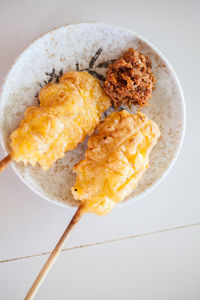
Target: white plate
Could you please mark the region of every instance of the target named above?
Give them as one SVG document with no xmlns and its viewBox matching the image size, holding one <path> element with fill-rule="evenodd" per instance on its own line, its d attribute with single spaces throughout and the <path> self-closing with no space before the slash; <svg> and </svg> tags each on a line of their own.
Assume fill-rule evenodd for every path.
<svg viewBox="0 0 200 300">
<path fill-rule="evenodd" d="M 6 154 L 10 149 L 10 134 L 18 125 L 26 108 L 32 105 L 38 105 L 37 96 L 40 89 L 40 84 L 45 85 L 44 81 L 48 81 L 50 76 L 45 73 L 51 73 L 54 68 L 57 75 L 61 69 L 65 72 L 69 70 L 75 70 L 77 62 L 80 69 L 88 67 L 91 59 L 100 48 L 102 50 L 97 60 L 91 69 L 105 76 L 106 68 L 97 67 L 100 63 L 117 58 L 122 55 L 124 51 L 132 47 L 141 52 L 148 55 L 152 62 L 153 71 L 157 79 L 157 87 L 153 93 L 151 104 L 141 110 L 159 125 L 162 136 L 152 152 L 150 159 L 150 167 L 136 189 L 121 205 L 128 203 L 141 197 L 158 185 L 171 168 L 177 157 L 182 144 L 185 126 L 185 112 L 184 99 L 180 84 L 172 68 L 162 54 L 150 43 L 132 31 L 101 23 L 80 23 L 78 24 L 65 25 L 51 31 L 40 37 L 29 45 L 16 60 L 8 74 L 2 89 L 0 106 L 1 112 L 0 125 L 1 141 Z M 56 162 L 54 166 L 45 172 L 39 167 L 24 166 L 23 163 L 12 163 L 13 168 L 18 175 L 30 188 L 43 197 L 57 204 L 68 206 L 73 206 L 78 204 L 73 198 L 70 189 L 76 177 L 72 170 L 74 164 L 84 157 L 86 146 L 86 141 L 76 149 L 67 153 L 65 157 Z"/>
</svg>

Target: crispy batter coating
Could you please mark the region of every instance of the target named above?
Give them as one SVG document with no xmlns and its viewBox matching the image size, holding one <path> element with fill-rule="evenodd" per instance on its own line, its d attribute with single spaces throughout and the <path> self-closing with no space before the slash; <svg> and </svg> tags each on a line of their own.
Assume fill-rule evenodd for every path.
<svg viewBox="0 0 200 300">
<path fill-rule="evenodd" d="M 86 72 L 67 72 L 60 78 L 59 83 L 50 83 L 41 89 L 39 95 L 40 107 L 31 107 L 26 110 L 24 117 L 19 126 L 11 135 L 11 139 L 12 157 L 17 161 L 23 161 L 25 164 L 29 162 L 34 166 L 37 162 L 46 170 L 53 165 L 56 160 L 63 157 L 65 152 L 73 149 L 84 140 L 87 135 L 91 135 L 100 121 L 101 115 L 110 105 L 110 100 L 103 92 L 97 79 Z"/>
<path fill-rule="evenodd" d="M 95 213 L 100 215 L 104 215 L 110 212 L 117 203 L 121 201 L 132 192 L 135 187 L 149 165 L 149 154 L 156 143 L 160 135 L 160 131 L 157 125 L 140 112 L 135 115 L 131 114 L 125 111 L 111 113 L 98 127 L 98 133 L 91 136 L 88 142 L 88 149 L 85 154 L 85 159 L 78 163 L 73 169 L 77 174 L 75 185 L 72 189 L 73 196 L 84 203 L 86 211 Z"/>
<path fill-rule="evenodd" d="M 151 67 L 151 62 L 147 56 L 130 48 L 121 58 L 115 61 L 111 64 L 109 66 L 104 85 L 104 89 L 105 93 L 111 97 L 114 105 L 117 109 L 122 103 L 130 107 L 132 104 L 142 106 L 144 106 L 152 96 L 152 91 L 155 86 L 156 79 L 152 72 Z"/>
</svg>

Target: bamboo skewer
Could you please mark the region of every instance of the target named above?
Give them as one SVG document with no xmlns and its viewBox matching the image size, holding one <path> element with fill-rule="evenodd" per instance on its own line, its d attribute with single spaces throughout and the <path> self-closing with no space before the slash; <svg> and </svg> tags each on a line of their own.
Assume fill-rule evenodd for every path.
<svg viewBox="0 0 200 300">
<path fill-rule="evenodd" d="M 3 171 L 12 160 L 12 155 L 10 154 L 8 154 L 5 158 L 0 161 L 0 173 Z"/>
<path fill-rule="evenodd" d="M 24 299 L 24 300 L 28 300 L 33 299 L 37 291 L 48 273 L 56 260 L 61 251 L 63 246 L 67 240 L 69 236 L 70 233 L 75 226 L 78 222 L 84 213 L 84 206 L 85 205 L 81 204 L 74 215 L 66 229 L 60 239 L 51 253 L 49 257 L 39 273 L 29 291 Z"/>
</svg>

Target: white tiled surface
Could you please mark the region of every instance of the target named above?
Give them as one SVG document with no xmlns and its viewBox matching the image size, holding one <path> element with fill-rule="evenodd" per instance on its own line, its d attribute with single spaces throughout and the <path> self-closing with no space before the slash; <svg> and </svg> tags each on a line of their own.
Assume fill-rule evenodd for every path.
<svg viewBox="0 0 200 300">
<path fill-rule="evenodd" d="M 40 289 L 35 299 L 40 300 L 46 299 L 51 300 L 77 299 L 98 300 L 108 300 L 112 299 L 119 300 L 127 300 L 138 299 L 147 300 L 151 299 L 156 300 L 194 300 L 199 299 L 200 291 L 199 279 L 200 271 L 200 262 L 198 258 L 200 250 L 200 227 L 194 227 L 175 231 L 124 240 L 123 242 L 117 242 L 78 249 L 71 251 L 66 251 L 62 253 L 43 284 Z M 2 276 L 0 294 L 0 299 L 23 299 L 23 297 L 28 290 L 39 270 L 45 262 L 46 256 L 42 256 L 9 263 L 2 264 L 1 269 Z"/>
<path fill-rule="evenodd" d="M 180 79 L 185 95 L 187 111 L 187 131 L 183 149 L 177 162 L 170 174 L 160 186 L 148 196 L 131 206 L 116 210 L 106 217 L 102 218 L 92 215 L 85 216 L 72 235 L 66 247 L 70 247 L 119 238 L 131 236 L 136 234 L 200 222 L 200 205 L 199 178 L 200 120 L 199 116 L 200 106 L 199 94 L 200 44 L 199 34 L 200 24 L 199 12 L 200 8 L 200 1 L 138 1 L 128 0 L 112 1 L 43 0 L 21 1 L 1 0 L 0 19 L 0 83 L 3 79 L 14 59 L 29 42 L 42 33 L 58 25 L 75 21 L 103 21 L 132 29 L 147 38 L 160 49 L 173 65 Z M 63 253 L 41 288 L 36 299 L 160 299 L 200 299 L 199 268 L 200 233 L 198 227 L 191 227 L 160 234 L 110 243 L 67 251 Z M 36 195 L 23 184 L 9 167 L 0 177 L 0 261 L 47 252 L 53 247 L 73 213 L 73 210 L 63 209 L 47 202 Z M 46 257 L 37 257 L 0 264 L 0 299 L 22 299 Z M 0 148 L 0 158 L 4 154 Z M 88 287 L 91 281 L 92 287 Z"/>
</svg>

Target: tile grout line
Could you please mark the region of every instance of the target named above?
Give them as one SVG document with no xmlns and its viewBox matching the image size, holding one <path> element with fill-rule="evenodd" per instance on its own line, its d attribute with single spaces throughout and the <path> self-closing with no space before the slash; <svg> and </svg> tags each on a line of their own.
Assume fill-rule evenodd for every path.
<svg viewBox="0 0 200 300">
<path fill-rule="evenodd" d="M 78 249 L 83 248 L 101 245 L 112 243 L 120 241 L 132 239 L 142 237 L 155 235 L 161 233 L 169 232 L 173 231 L 178 230 L 189 228 L 196 227 L 200 226 L 200 222 L 196 223 L 185 225 L 178 226 L 170 228 L 163 229 L 151 232 L 141 233 L 124 237 L 108 240 L 101 241 L 83 245 L 71 247 L 72 248 L 64 248 L 60 251 L 63 252 L 64 252 Z M 47 251 L 49 252 L 44 252 L 27 256 L 20 257 L 3 260 L 0 261 L 0 264 L 3 263 L 15 261 L 23 260 L 47 255 L 51 253 L 51 251 Z"/>
</svg>

